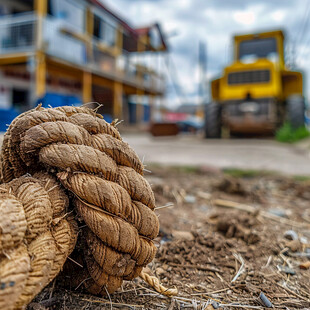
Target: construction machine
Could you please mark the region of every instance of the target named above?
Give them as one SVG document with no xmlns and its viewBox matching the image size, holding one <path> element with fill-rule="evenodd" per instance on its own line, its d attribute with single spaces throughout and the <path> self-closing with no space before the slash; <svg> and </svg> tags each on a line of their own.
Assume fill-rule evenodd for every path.
<svg viewBox="0 0 310 310">
<path fill-rule="evenodd" d="M 221 138 L 222 128 L 226 128 L 232 133 L 262 134 L 273 133 L 286 121 L 290 123 L 292 127 L 297 128 L 304 125 L 304 118 L 305 104 L 303 94 L 303 77 L 301 72 L 292 71 L 286 66 L 284 56 L 284 33 L 280 30 L 234 36 L 234 56 L 232 64 L 224 68 L 222 76 L 211 81 L 212 102 L 206 105 L 205 118 L 205 134 L 207 138 Z"/>
</svg>

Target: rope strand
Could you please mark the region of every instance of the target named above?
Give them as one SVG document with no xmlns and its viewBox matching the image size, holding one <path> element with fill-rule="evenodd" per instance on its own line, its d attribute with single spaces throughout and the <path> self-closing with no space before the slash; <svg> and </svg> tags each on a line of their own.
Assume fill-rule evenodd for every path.
<svg viewBox="0 0 310 310">
<path fill-rule="evenodd" d="M 140 275 L 141 280 L 142 279 L 147 283 L 155 290 L 159 293 L 165 296 L 170 297 L 176 296 L 178 293 L 178 292 L 177 288 L 167 288 L 161 284 L 158 278 L 154 276 L 152 276 L 143 271 L 142 271 Z"/>
</svg>

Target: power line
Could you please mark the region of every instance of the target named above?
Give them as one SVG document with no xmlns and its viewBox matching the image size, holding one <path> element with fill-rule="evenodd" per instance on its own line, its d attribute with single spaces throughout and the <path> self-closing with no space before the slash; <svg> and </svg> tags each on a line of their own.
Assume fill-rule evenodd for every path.
<svg viewBox="0 0 310 310">
<path fill-rule="evenodd" d="M 182 100 L 186 99 L 186 96 L 180 86 L 177 72 L 176 67 L 174 63 L 172 58 L 171 58 L 170 54 L 167 54 L 166 60 L 165 62 L 167 70 L 169 75 L 176 94 L 179 100 L 180 104 L 182 104 L 185 102 Z"/>
<path fill-rule="evenodd" d="M 309 24 L 310 4 L 309 0 L 308 2 L 304 12 L 305 12 L 304 17 L 302 20 L 301 27 L 300 25 L 300 30 L 297 34 L 296 38 L 295 39 L 292 43 L 292 65 L 295 66 L 296 49 L 298 44 L 302 42 L 306 32 L 308 24 Z M 305 46 L 304 44 L 303 49 L 299 49 L 298 56 L 300 58 L 305 49 L 304 46 Z"/>
</svg>

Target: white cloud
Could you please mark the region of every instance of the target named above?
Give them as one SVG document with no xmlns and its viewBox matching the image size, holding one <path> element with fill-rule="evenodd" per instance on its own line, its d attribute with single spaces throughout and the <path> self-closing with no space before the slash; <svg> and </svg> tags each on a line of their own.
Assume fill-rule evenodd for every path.
<svg viewBox="0 0 310 310">
<path fill-rule="evenodd" d="M 234 34 L 281 28 L 285 30 L 288 39 L 292 41 L 301 36 L 300 32 L 303 26 L 308 1 L 300 0 L 232 0 L 114 0 L 101 0 L 134 26 L 138 26 L 158 21 L 166 33 L 177 31 L 178 35 L 168 38 L 171 57 L 174 61 L 181 90 L 190 96 L 197 88 L 198 44 L 200 40 L 207 44 L 207 56 L 208 60 L 207 69 L 208 78 L 220 75 L 224 67 L 231 62 L 233 49 L 232 38 Z M 310 22 L 302 40 L 297 41 L 296 51 L 297 65 L 303 68 L 307 75 L 310 76 L 310 66 L 308 54 L 310 47 Z M 310 89 L 310 78 L 306 79 L 308 86 L 304 90 Z M 174 102 L 179 102 L 174 96 Z M 174 95 L 173 90 L 169 97 Z"/>
<path fill-rule="evenodd" d="M 245 25 L 253 25 L 256 19 L 256 16 L 254 12 L 252 11 L 238 11 L 234 13 L 233 12 L 233 17 L 236 22 Z"/>
<path fill-rule="evenodd" d="M 286 13 L 284 10 L 278 10 L 274 12 L 271 14 L 271 18 L 272 17 L 274 21 L 278 22 L 282 22 L 284 20 Z"/>
</svg>

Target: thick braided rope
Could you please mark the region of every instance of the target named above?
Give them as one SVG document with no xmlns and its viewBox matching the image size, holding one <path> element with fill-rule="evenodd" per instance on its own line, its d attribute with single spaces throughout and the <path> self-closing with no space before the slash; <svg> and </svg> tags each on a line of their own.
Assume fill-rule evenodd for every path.
<svg viewBox="0 0 310 310">
<path fill-rule="evenodd" d="M 151 240 L 157 236 L 159 227 L 157 217 L 154 212 L 155 202 L 153 193 L 149 185 L 143 177 L 143 166 L 138 157 L 128 144 L 122 141 L 117 129 L 107 123 L 92 111 L 86 108 L 63 107 L 52 109 L 39 108 L 25 113 L 13 121 L 4 137 L 1 163 L 1 177 L 4 182 L 8 182 L 27 173 L 34 174 L 40 171 L 45 171 L 57 177 L 66 189 L 73 193 L 73 204 L 79 216 L 85 223 L 87 227 L 82 230 L 84 245 L 84 257 L 91 280 L 85 282 L 90 292 L 100 294 L 111 293 L 121 286 L 123 280 L 130 280 L 138 276 L 141 272 L 143 267 L 153 260 L 157 249 Z"/>
<path fill-rule="evenodd" d="M 0 185 L 0 309 L 21 309 L 26 305 L 58 274 L 70 253 L 74 250 L 77 234 L 77 225 L 72 216 L 67 214 L 68 200 L 66 195 L 57 180 L 46 173 L 38 173 L 31 177 L 27 176 L 18 178 L 8 183 Z"/>
</svg>

